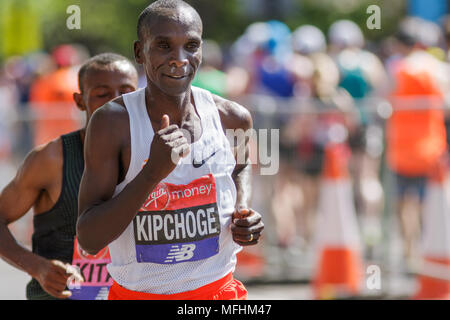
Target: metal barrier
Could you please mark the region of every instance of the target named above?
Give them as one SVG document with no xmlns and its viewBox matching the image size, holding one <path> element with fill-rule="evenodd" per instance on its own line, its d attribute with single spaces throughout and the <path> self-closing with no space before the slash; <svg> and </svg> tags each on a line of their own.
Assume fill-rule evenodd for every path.
<svg viewBox="0 0 450 320">
<path fill-rule="evenodd" d="M 386 155 L 386 124 L 395 112 L 400 113 L 407 111 L 416 113 L 417 117 L 424 117 L 423 111 L 442 110 L 442 126 L 448 126 L 448 106 L 442 98 L 418 97 L 387 99 L 377 97 L 356 101 L 344 108 L 335 103 L 308 99 L 278 99 L 270 96 L 252 95 L 237 100 L 252 111 L 255 128 L 281 128 L 282 149 L 280 153 L 282 167 L 278 176 L 254 176 L 255 195 L 252 204 L 263 213 L 266 224 L 265 236 L 259 249 L 246 247 L 241 255 L 243 260 L 252 267 L 252 256 L 261 255 L 265 267 L 255 268 L 257 259 L 253 256 L 253 267 L 246 268 L 238 263 L 237 271 L 243 279 L 252 282 L 288 281 L 313 282 L 317 266 L 318 253 L 310 234 L 301 224 L 317 214 L 317 200 L 311 205 L 311 197 L 318 197 L 321 177 L 320 156 L 309 160 L 309 165 L 302 162 L 300 151 L 303 137 L 315 139 L 323 144 L 322 148 L 330 141 L 345 141 L 353 152 L 349 162 L 354 194 L 354 201 L 361 238 L 365 280 L 372 265 L 380 268 L 384 285 L 376 294 L 410 296 L 415 289 L 415 277 L 422 273 L 437 279 L 448 279 L 449 266 L 435 265 L 423 260 L 422 239 L 412 239 L 420 252 L 409 260 L 404 257 L 405 247 L 401 231 L 401 223 L 396 212 L 396 176 L 388 165 Z M 290 141 L 293 126 L 301 136 L 297 141 Z M 362 283 L 363 293 L 370 294 L 375 293 Z M 292 211 L 288 214 L 275 213 L 276 209 Z M 324 127 L 316 127 L 322 122 L 331 121 Z M 291 203 L 287 206 L 282 202 L 287 200 Z M 290 240 L 283 239 L 289 233 Z M 442 242 L 448 241 L 443 234 Z M 311 152 L 320 154 L 320 149 Z M 287 191 L 290 195 L 281 195 Z M 411 126 L 411 131 L 418 130 Z"/>
<path fill-rule="evenodd" d="M 255 129 L 280 129 L 280 163 L 278 175 L 260 175 L 257 169 L 262 165 L 254 161 L 253 199 L 252 206 L 264 216 L 265 228 L 260 246 L 247 247 L 239 254 L 236 276 L 246 282 L 308 282 L 313 279 L 317 261 L 317 253 L 314 246 L 316 209 L 322 171 L 323 149 L 328 142 L 346 143 L 352 151 L 349 166 L 354 194 L 354 201 L 361 238 L 362 254 L 365 272 L 368 266 L 375 265 L 381 269 L 384 286 L 379 294 L 392 292 L 391 284 L 408 272 L 419 273 L 420 262 L 406 271 L 398 219 L 394 213 L 395 177 L 386 165 L 385 144 L 386 120 L 390 118 L 395 110 L 427 110 L 430 100 L 418 98 L 405 106 L 394 109 L 388 100 L 378 97 L 369 98 L 344 105 L 338 102 L 308 99 L 283 99 L 261 95 L 249 95 L 235 99 L 251 111 Z M 0 120 L 0 131 L 8 136 L 9 151 L 0 155 L 1 189 L 10 180 L 25 155 L 22 145 L 26 139 L 30 149 L 33 136 L 30 131 L 24 132 L 25 128 L 32 128 L 36 121 L 49 120 L 47 116 L 33 113 L 28 105 L 9 109 Z M 30 214 L 12 225 L 13 232 L 24 245 L 30 246 L 32 228 Z M 78 121 L 82 125 L 82 112 L 73 112 L 68 115 L 51 115 L 52 120 L 65 119 Z M 446 270 L 429 268 L 424 273 L 443 274 L 447 277 Z M 442 109 L 447 110 L 446 105 L 441 104 Z"/>
</svg>

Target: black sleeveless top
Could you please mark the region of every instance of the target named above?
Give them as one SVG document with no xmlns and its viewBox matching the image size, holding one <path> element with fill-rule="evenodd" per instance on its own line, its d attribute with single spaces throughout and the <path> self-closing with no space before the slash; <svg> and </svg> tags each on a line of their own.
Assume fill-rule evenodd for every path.
<svg viewBox="0 0 450 320">
<path fill-rule="evenodd" d="M 78 213 L 78 191 L 84 167 L 83 148 L 80 131 L 77 131 L 61 136 L 63 148 L 63 176 L 61 193 L 59 198 L 53 208 L 48 211 L 35 216 L 33 220 L 34 230 L 32 237 L 32 252 L 38 255 L 51 260 L 54 259 L 67 263 L 72 263 L 74 240 L 76 233 L 76 224 Z M 56 299 L 43 290 L 37 280 L 33 278 L 28 284 L 26 290 L 26 295 L 27 299 Z"/>
</svg>

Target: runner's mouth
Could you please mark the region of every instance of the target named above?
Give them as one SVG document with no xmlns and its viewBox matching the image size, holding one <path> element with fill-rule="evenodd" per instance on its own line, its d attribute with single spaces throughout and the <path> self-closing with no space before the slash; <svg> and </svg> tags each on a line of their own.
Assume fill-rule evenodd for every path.
<svg viewBox="0 0 450 320">
<path fill-rule="evenodd" d="M 169 75 L 165 74 L 164 76 L 165 76 L 172 79 L 179 80 L 189 77 L 186 75 Z"/>
</svg>

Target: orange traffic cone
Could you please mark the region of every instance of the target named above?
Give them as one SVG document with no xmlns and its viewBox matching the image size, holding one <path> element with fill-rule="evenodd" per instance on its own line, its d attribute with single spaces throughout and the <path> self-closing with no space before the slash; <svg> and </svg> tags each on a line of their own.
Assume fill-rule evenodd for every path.
<svg viewBox="0 0 450 320">
<path fill-rule="evenodd" d="M 359 231 L 353 199 L 352 187 L 348 175 L 347 163 L 349 156 L 349 151 L 347 146 L 343 144 L 330 143 L 325 149 L 323 176 L 319 198 L 318 209 L 316 241 L 316 250 L 319 254 L 316 271 L 313 282 L 314 296 L 319 299 L 328 299 L 355 295 L 359 292 L 362 279 L 362 266 L 360 250 L 360 240 Z"/>
<path fill-rule="evenodd" d="M 421 247 L 423 262 L 419 272 L 420 274 L 418 280 L 419 284 L 419 288 L 413 299 L 450 299 L 450 194 L 450 190 L 446 176 L 446 164 L 440 163 L 434 171 L 430 178 L 427 188 L 426 198 L 424 203 L 423 232 Z"/>
</svg>

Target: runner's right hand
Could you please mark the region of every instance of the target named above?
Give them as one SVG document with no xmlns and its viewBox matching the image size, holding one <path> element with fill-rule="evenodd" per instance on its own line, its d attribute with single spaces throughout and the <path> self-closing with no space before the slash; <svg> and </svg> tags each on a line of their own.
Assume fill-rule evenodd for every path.
<svg viewBox="0 0 450 320">
<path fill-rule="evenodd" d="M 170 125 L 170 120 L 167 115 L 163 115 L 159 131 L 155 132 L 151 146 L 151 156 L 147 164 L 150 176 L 157 179 L 160 181 L 169 175 L 175 168 L 181 156 L 182 157 L 186 157 L 190 151 L 190 146 L 181 129 L 176 125 Z"/>
<path fill-rule="evenodd" d="M 43 290 L 54 297 L 62 299 L 68 298 L 71 296 L 71 292 L 69 290 L 65 290 L 68 283 L 69 277 L 75 276 L 76 280 L 81 282 L 83 281 L 82 277 L 71 268 L 71 265 L 57 260 L 52 260 L 42 259 L 38 266 L 38 271 L 35 277 L 40 284 Z"/>
</svg>

